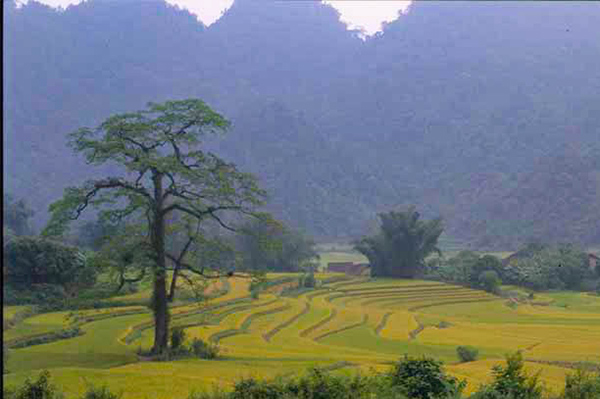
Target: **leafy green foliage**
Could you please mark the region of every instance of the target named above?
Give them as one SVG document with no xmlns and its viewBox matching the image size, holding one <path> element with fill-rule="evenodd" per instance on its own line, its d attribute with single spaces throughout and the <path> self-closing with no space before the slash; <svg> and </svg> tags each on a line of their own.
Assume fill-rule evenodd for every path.
<svg viewBox="0 0 600 399">
<path fill-rule="evenodd" d="M 502 275 L 502 265 L 500 260 L 494 256 L 488 255 L 481 256 L 472 251 L 463 250 L 450 259 L 434 258 L 427 262 L 427 275 L 432 278 L 450 282 L 457 282 L 468 285 L 475 288 L 481 287 L 480 277 L 486 272 L 491 271 L 495 272 L 498 276 Z"/>
<path fill-rule="evenodd" d="M 506 366 L 497 365 L 492 368 L 493 380 L 491 384 L 482 387 L 476 394 L 471 397 L 474 399 L 500 399 L 504 398 L 519 399 L 542 399 L 543 388 L 539 380 L 539 373 L 533 376 L 529 376 L 525 373 L 524 369 L 523 355 L 519 352 L 506 356 Z"/>
<path fill-rule="evenodd" d="M 600 373 L 593 374 L 578 368 L 575 373 L 566 375 L 565 387 L 561 399 L 592 399 L 600 397 Z"/>
<path fill-rule="evenodd" d="M 5 248 L 4 255 L 4 263 L 6 267 L 6 284 L 18 291 L 36 291 L 35 286 L 44 285 L 53 290 L 52 286 L 56 286 L 65 290 L 68 295 L 81 288 L 93 285 L 96 278 L 96 270 L 90 267 L 84 255 L 76 248 L 65 245 L 55 241 L 37 237 L 22 236 L 14 238 Z"/>
<path fill-rule="evenodd" d="M 419 359 L 406 356 L 395 364 L 390 374 L 393 384 L 401 388 L 408 398 L 421 399 L 445 398 L 451 395 L 459 395 L 466 385 L 465 381 L 459 381 L 455 378 L 448 375 L 443 371 L 442 363 L 434 359 L 425 357 Z"/>
<path fill-rule="evenodd" d="M 586 254 L 574 245 L 560 245 L 553 247 L 542 247 L 512 259 L 504 269 L 503 281 L 540 290 L 547 289 L 579 289 L 583 280 L 591 274 L 588 266 Z"/>
<path fill-rule="evenodd" d="M 219 357 L 221 350 L 218 344 L 204 342 L 203 340 L 198 338 L 194 338 L 190 344 L 190 349 L 193 355 L 199 358 L 204 359 L 215 359 Z"/>
<path fill-rule="evenodd" d="M 185 330 L 182 328 L 174 328 L 171 332 L 171 348 L 172 350 L 176 350 L 182 346 L 186 338 Z"/>
<path fill-rule="evenodd" d="M 488 270 L 481 273 L 479 279 L 480 284 L 482 288 L 486 291 L 494 294 L 498 294 L 500 290 L 500 286 L 502 281 L 496 272 L 492 270 Z"/>
<path fill-rule="evenodd" d="M 56 387 L 50 383 L 50 374 L 47 370 L 41 371 L 36 381 L 32 382 L 28 377 L 23 385 L 14 389 L 9 389 L 3 388 L 3 398 L 10 399 L 63 399 L 64 395 L 58 391 Z"/>
<path fill-rule="evenodd" d="M 123 393 L 119 394 L 112 393 L 107 386 L 100 386 L 100 387 L 90 384 L 87 388 L 84 394 L 81 399 L 120 399 Z"/>
<path fill-rule="evenodd" d="M 301 286 L 305 288 L 315 288 L 316 286 L 316 279 L 314 273 L 312 270 L 302 277 L 302 282 Z"/>
<path fill-rule="evenodd" d="M 173 298 L 177 273 L 183 268 L 208 278 L 206 268 L 196 269 L 184 261 L 190 245 L 200 236 L 199 231 L 202 222 L 210 220 L 229 230 L 233 229 L 225 218 L 228 214 L 261 217 L 254 209 L 263 204 L 265 192 L 259 188 L 254 176 L 239 171 L 234 164 L 226 162 L 214 154 L 202 148 L 202 141 L 207 136 L 223 133 L 231 124 L 198 98 L 160 103 L 149 103 L 146 110 L 112 115 L 95 128 L 80 128 L 69 135 L 69 146 L 76 152 L 84 155 L 88 164 L 98 166 L 108 163 L 117 164 L 120 168 L 120 177 L 90 180 L 80 186 L 66 188 L 62 199 L 49 206 L 52 216 L 43 232 L 47 236 L 61 236 L 67 233 L 70 221 L 76 219 L 89 207 L 100 208 L 100 218 L 117 224 L 130 218 L 143 218 L 145 239 L 138 243 L 149 256 L 153 282 L 151 304 L 155 320 L 155 340 L 152 353 L 160 354 L 168 350 L 169 313 L 167 302 Z M 174 231 L 166 229 L 170 218 L 183 219 L 190 234 L 184 249 L 178 254 L 168 253 L 168 235 Z M 133 257 L 130 250 L 119 255 L 125 257 L 119 265 L 122 287 L 124 272 Z M 167 294 L 166 280 L 167 260 L 173 263 L 174 275 L 171 291 Z"/>
<path fill-rule="evenodd" d="M 385 277 L 413 278 L 425 270 L 425 257 L 434 252 L 441 253 L 437 246 L 437 242 L 443 230 L 441 218 L 428 221 L 419 220 L 420 215 L 413 206 L 403 212 L 379 213 L 381 221 L 380 231 L 377 235 L 363 238 L 355 243 L 355 248 L 369 259 L 371 266 L 371 272 L 372 276 Z"/>
<path fill-rule="evenodd" d="M 479 352 L 477 348 L 470 346 L 458 346 L 456 350 L 460 361 L 463 362 L 467 362 L 474 361 L 478 358 Z"/>
<path fill-rule="evenodd" d="M 243 270 L 251 270 L 289 272 L 296 272 L 304 269 L 319 256 L 316 250 L 314 241 L 299 232 L 291 231 L 282 224 L 273 220 L 257 220 L 247 223 L 241 230 L 243 234 L 237 236 L 237 249 L 241 253 Z"/>
<path fill-rule="evenodd" d="M 372 399 L 407 399 L 398 390 L 391 386 L 389 380 L 383 375 L 368 377 L 357 375 L 353 377 L 335 376 L 321 369 L 312 368 L 307 375 L 291 380 L 285 380 L 263 381 L 252 378 L 244 379 L 235 384 L 233 392 L 226 396 L 229 399 Z"/>
</svg>

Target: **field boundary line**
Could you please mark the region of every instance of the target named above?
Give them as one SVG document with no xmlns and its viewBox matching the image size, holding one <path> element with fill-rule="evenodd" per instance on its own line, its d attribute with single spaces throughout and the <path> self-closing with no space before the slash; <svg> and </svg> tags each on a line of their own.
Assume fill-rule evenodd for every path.
<svg viewBox="0 0 600 399">
<path fill-rule="evenodd" d="M 313 341 L 317 342 L 318 341 L 331 335 L 332 335 L 346 331 L 351 329 L 365 325 L 368 321 L 369 316 L 368 314 L 364 314 L 361 322 L 350 325 L 336 330 L 330 331 L 313 338 Z"/>
<path fill-rule="evenodd" d="M 14 314 L 12 318 L 8 319 L 3 319 L 3 331 L 7 331 L 15 327 L 19 323 L 32 316 L 36 315 L 38 311 L 37 307 L 34 305 L 27 305 L 26 308 L 19 311 Z"/>
<path fill-rule="evenodd" d="M 268 315 L 284 311 L 292 307 L 288 303 L 286 305 L 276 308 L 265 311 L 249 314 L 243 321 L 239 329 L 230 329 L 219 331 L 211 335 L 208 339 L 210 342 L 217 343 L 222 339 L 232 336 L 240 334 L 244 334 L 248 333 L 249 328 L 251 324 L 255 319 Z"/>
<path fill-rule="evenodd" d="M 555 366 L 572 369 L 583 369 L 589 371 L 596 372 L 600 372 L 600 363 L 584 361 L 568 362 L 570 361 L 558 361 L 535 359 L 525 358 L 524 361 L 529 362 L 548 365 Z"/>
<path fill-rule="evenodd" d="M 390 296 L 375 298 L 371 298 L 359 303 L 362 306 L 367 306 L 377 304 L 383 306 L 406 303 L 419 302 L 429 302 L 426 304 L 437 303 L 444 300 L 486 300 L 495 299 L 488 295 L 476 294 L 464 293 L 460 294 L 429 296 Z M 437 298 L 438 302 L 434 302 Z"/>
<path fill-rule="evenodd" d="M 330 294 L 335 292 L 333 289 L 329 288 L 330 289 L 325 289 L 321 291 L 315 292 L 307 295 L 307 299 L 310 301 L 312 301 L 312 299 L 316 297 L 325 295 Z"/>
<path fill-rule="evenodd" d="M 329 315 L 315 324 L 302 331 L 299 333 L 300 337 L 304 338 L 305 337 L 312 332 L 326 324 L 335 318 L 337 314 L 337 310 L 336 309 L 332 309 Z"/>
<path fill-rule="evenodd" d="M 409 340 L 415 340 L 420 332 L 422 332 L 426 327 L 425 325 L 420 322 L 416 317 L 415 320 L 417 322 L 418 326 L 417 328 L 409 332 Z"/>
<path fill-rule="evenodd" d="M 393 312 L 389 312 L 385 314 L 384 315 L 379 323 L 376 327 L 375 330 L 375 334 L 378 336 L 380 336 L 381 331 L 384 329 L 390 316 L 393 315 Z"/>
<path fill-rule="evenodd" d="M 190 316 L 205 313 L 233 305 L 251 300 L 250 296 L 244 296 L 246 297 L 235 298 L 228 301 L 224 301 L 214 305 L 210 305 L 199 309 L 191 310 L 188 312 L 182 312 L 171 316 L 171 321 L 174 322 L 179 319 Z M 130 337 L 142 331 L 143 331 L 154 326 L 154 320 L 150 320 L 128 327 L 126 331 L 117 340 L 126 346 L 135 339 Z"/>
<path fill-rule="evenodd" d="M 420 298 L 424 299 L 444 297 L 463 297 L 472 296 L 470 297 L 478 296 L 484 298 L 491 298 L 491 295 L 482 293 L 477 291 L 459 291 L 445 290 L 447 291 L 433 292 L 429 292 L 393 293 L 383 293 L 375 295 L 349 295 L 337 296 L 333 295 L 327 298 L 329 302 L 333 301 L 340 298 L 349 298 L 342 302 L 345 304 L 362 300 L 363 306 L 381 301 L 396 299 L 409 299 Z"/>
<path fill-rule="evenodd" d="M 370 287 L 359 288 L 339 289 L 336 291 L 345 292 L 355 292 L 387 290 L 408 290 L 418 288 L 418 289 L 425 288 L 439 288 L 443 287 L 452 288 L 464 288 L 466 287 L 451 285 L 453 284 L 446 284 L 439 282 L 441 283 L 426 283 L 422 284 L 402 285 L 386 285 Z"/>
<path fill-rule="evenodd" d="M 502 298 L 494 298 L 492 299 L 475 299 L 471 300 L 455 301 L 451 301 L 434 303 L 415 306 L 411 308 L 407 309 L 410 311 L 413 311 L 425 308 L 455 304 L 467 303 L 480 302 L 488 302 L 500 300 L 504 299 Z"/>
<path fill-rule="evenodd" d="M 276 334 L 283 329 L 291 325 L 295 322 L 301 317 L 309 312 L 310 308 L 310 304 L 307 302 L 305 302 L 305 306 L 303 310 L 286 321 L 280 324 L 267 333 L 262 335 L 263 339 L 267 342 L 270 342 L 270 339 Z"/>
<path fill-rule="evenodd" d="M 46 332 L 18 337 L 8 340 L 4 342 L 7 348 L 22 348 L 34 346 L 77 337 L 85 334 L 85 331 L 80 330 L 81 327 L 87 324 L 107 319 L 147 313 L 149 311 L 145 309 L 134 310 L 112 313 L 106 313 L 79 318 L 76 318 L 75 321 L 58 329 Z"/>
</svg>

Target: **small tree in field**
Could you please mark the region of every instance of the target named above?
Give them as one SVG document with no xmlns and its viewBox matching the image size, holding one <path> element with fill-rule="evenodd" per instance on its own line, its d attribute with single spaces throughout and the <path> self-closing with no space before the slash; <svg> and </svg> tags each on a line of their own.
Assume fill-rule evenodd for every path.
<svg viewBox="0 0 600 399">
<path fill-rule="evenodd" d="M 443 225 L 441 219 L 436 219 L 428 221 L 419 220 L 421 215 L 411 206 L 406 212 L 396 212 L 382 213 L 378 215 L 381 220 L 381 231 L 377 235 L 363 238 L 355 244 L 355 249 L 365 255 L 370 261 L 373 276 L 404 278 L 413 278 L 425 268 L 424 259 L 433 252 L 441 253 L 437 246 L 437 242 L 443 231 Z"/>
<path fill-rule="evenodd" d="M 229 126 L 229 122 L 198 99 L 171 101 L 160 104 L 150 103 L 147 110 L 111 116 L 95 129 L 83 128 L 71 134 L 69 144 L 77 152 L 84 154 L 89 164 L 98 165 L 115 162 L 124 168 L 120 175 L 87 181 L 83 186 L 67 188 L 63 198 L 50 206 L 52 217 L 44 232 L 47 235 L 62 235 L 66 230 L 68 221 L 75 219 L 89 206 L 101 207 L 101 216 L 116 221 L 134 215 L 143 215 L 147 232 L 146 249 L 151 259 L 151 274 L 153 281 L 152 304 L 155 326 L 153 354 L 163 353 L 168 349 L 169 323 L 167 285 L 167 221 L 176 214 L 201 222 L 210 218 L 226 229 L 233 229 L 223 217 L 223 213 L 244 214 L 258 216 L 254 209 L 263 202 L 264 194 L 252 175 L 238 171 L 235 165 L 226 162 L 214 154 L 201 150 L 203 136 L 224 132 Z M 202 276 L 209 276 L 207 270 L 193 270 Z"/>
</svg>

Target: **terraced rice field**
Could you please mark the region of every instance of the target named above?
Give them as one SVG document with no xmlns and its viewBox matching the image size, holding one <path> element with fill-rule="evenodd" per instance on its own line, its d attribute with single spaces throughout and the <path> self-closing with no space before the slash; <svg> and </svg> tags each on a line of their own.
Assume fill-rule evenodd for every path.
<svg viewBox="0 0 600 399">
<path fill-rule="evenodd" d="M 123 390 L 123 399 L 144 398 L 185 398 L 192 388 L 208 389 L 213 385 L 226 386 L 244 376 L 269 377 L 299 373 L 311 366 L 347 366 L 335 372 L 349 373 L 359 370 L 383 370 L 404 354 L 433 356 L 446 362 L 449 372 L 467 380 L 470 392 L 490 377 L 491 366 L 502 361 L 505 353 L 522 350 L 531 371 L 542 369 L 542 379 L 550 389 L 557 390 L 561 388 L 570 363 L 577 361 L 600 363 L 600 298 L 585 294 L 564 292 L 539 295 L 533 302 L 510 308 L 505 300 L 481 291 L 430 281 L 353 278 L 319 273 L 318 279 L 328 282 L 316 289 L 281 295 L 281 289 L 270 289 L 258 299 L 249 298 L 248 279 L 233 279 L 216 283 L 207 290 L 219 294 L 205 305 L 178 303 L 172 307 L 172 325 L 184 328 L 188 337 L 219 343 L 224 352 L 224 359 L 215 361 L 185 360 L 164 363 L 143 361 L 135 354 L 137 348 L 148 348 L 152 345 L 153 332 L 151 315 L 143 305 L 76 312 L 54 312 L 27 317 L 3 333 L 4 342 L 54 331 L 78 324 L 85 335 L 49 343 L 11 350 L 8 367 L 12 372 L 4 376 L 4 383 L 17 383 L 41 368 L 49 369 L 55 381 L 69 396 L 81 393 L 89 382 L 105 383 L 116 391 Z M 457 364 L 456 345 L 472 344 L 480 350 L 480 360 L 465 364 Z M 268 277 L 291 286 L 289 275 L 277 274 Z M 133 303 L 149 294 L 143 292 L 120 298 Z M 10 318 L 24 309 L 4 308 L 4 319 Z"/>
</svg>

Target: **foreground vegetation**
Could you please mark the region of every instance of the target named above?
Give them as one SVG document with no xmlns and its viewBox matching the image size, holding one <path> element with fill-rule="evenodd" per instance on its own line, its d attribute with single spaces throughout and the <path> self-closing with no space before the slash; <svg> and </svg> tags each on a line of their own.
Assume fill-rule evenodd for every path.
<svg viewBox="0 0 600 399">
<path fill-rule="evenodd" d="M 329 373 L 325 369 L 311 368 L 306 375 L 294 378 L 281 377 L 270 381 L 248 378 L 237 381 L 231 390 L 193 391 L 188 395 L 189 399 L 356 399 L 460 399 L 466 383 L 446 374 L 442 367 L 442 363 L 429 358 L 411 358 L 406 356 L 393 365 L 389 371 L 367 375 L 342 376 Z M 473 399 L 595 399 L 600 397 L 600 373 L 594 374 L 581 370 L 567 375 L 562 393 L 557 395 L 547 394 L 539 379 L 539 373 L 530 377 L 524 372 L 522 355 L 518 352 L 513 355 L 507 356 L 505 365 L 495 366 L 492 370 L 493 378 L 490 383 L 480 386 L 478 391 L 467 397 Z M 2 396 L 7 399 L 55 399 L 64 396 L 55 386 L 51 384 L 48 371 L 43 371 L 35 382 L 28 379 L 20 386 L 4 387 Z M 89 384 L 81 399 L 118 399 L 123 395 L 112 393 L 107 386 L 99 387 Z"/>
</svg>

